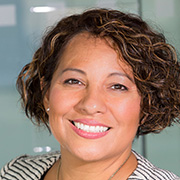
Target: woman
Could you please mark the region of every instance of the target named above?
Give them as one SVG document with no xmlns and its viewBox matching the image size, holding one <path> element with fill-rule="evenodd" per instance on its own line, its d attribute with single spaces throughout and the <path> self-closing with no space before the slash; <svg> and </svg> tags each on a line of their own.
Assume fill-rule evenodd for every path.
<svg viewBox="0 0 180 180">
<path fill-rule="evenodd" d="M 57 152 L 40 156 L 22 156 L 8 163 L 1 171 L 1 179 L 41 179 L 50 180 L 54 179 L 59 180 L 92 180 L 157 179 L 163 179 L 174 180 L 179 178 L 172 173 L 155 167 L 147 160 L 132 150 L 132 143 L 135 136 L 151 133 L 158 133 L 168 126 L 175 122 L 179 122 L 180 106 L 180 66 L 177 60 L 176 54 L 174 49 L 171 45 L 167 44 L 163 35 L 152 30 L 141 18 L 131 14 L 126 14 L 115 10 L 99 9 L 90 10 L 78 15 L 72 15 L 61 20 L 44 38 L 41 46 L 36 52 L 31 63 L 27 64 L 22 70 L 17 81 L 17 85 L 22 98 L 25 111 L 28 117 L 35 120 L 39 125 L 44 124 L 52 133 L 60 144 L 61 148 L 61 153 Z"/>
</svg>

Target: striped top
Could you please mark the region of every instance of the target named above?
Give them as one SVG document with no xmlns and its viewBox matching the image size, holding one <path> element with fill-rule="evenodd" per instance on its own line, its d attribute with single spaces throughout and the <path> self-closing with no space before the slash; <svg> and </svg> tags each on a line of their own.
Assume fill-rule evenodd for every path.
<svg viewBox="0 0 180 180">
<path fill-rule="evenodd" d="M 38 180 L 43 179 L 43 178 L 45 174 L 53 165 L 60 157 L 60 153 L 58 152 L 53 152 L 55 153 L 50 153 L 45 155 L 31 156 L 26 156 L 28 155 L 21 156 L 11 161 L 1 169 L 0 176 L 0 180 Z M 168 171 L 160 169 L 151 164 L 149 161 L 137 153 L 133 151 L 136 157 L 138 162 L 138 166 L 132 174 L 128 179 L 129 180 L 180 180 L 180 177 L 178 177 L 172 173 Z"/>
</svg>

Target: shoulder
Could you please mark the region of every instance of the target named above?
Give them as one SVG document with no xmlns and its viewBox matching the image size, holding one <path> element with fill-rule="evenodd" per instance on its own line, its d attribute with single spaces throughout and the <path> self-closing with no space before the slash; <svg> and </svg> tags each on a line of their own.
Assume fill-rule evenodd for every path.
<svg viewBox="0 0 180 180">
<path fill-rule="evenodd" d="M 33 156 L 24 155 L 16 158 L 12 160 L 1 169 L 0 175 L 0 179 L 12 179 L 10 180 L 17 179 L 31 179 L 35 180 L 36 179 L 40 179 L 43 174 L 49 169 L 50 169 L 55 162 L 60 158 L 60 154 L 59 152 L 56 152 L 47 154 L 43 155 Z"/>
<path fill-rule="evenodd" d="M 133 173 L 129 178 L 129 180 L 137 179 L 140 180 L 148 180 L 146 179 L 152 180 L 156 179 L 157 180 L 180 180 L 180 178 L 176 176 L 176 175 L 169 171 L 161 169 L 155 166 L 151 163 L 145 158 L 140 155 L 134 151 L 133 152 L 137 159 L 138 163 L 138 165 L 136 169 Z"/>
</svg>

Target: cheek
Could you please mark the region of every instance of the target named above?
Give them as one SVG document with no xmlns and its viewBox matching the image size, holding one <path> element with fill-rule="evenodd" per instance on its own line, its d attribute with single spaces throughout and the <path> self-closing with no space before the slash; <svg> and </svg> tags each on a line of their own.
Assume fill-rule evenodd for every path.
<svg viewBox="0 0 180 180">
<path fill-rule="evenodd" d="M 78 92 L 74 92 L 62 90 L 61 88 L 55 87 L 50 91 L 49 101 L 50 113 L 52 113 L 53 116 L 63 116 L 67 114 L 65 113 L 71 112 L 74 108 L 74 107 L 78 102 L 80 97 Z"/>
<path fill-rule="evenodd" d="M 52 133 L 59 142 L 63 144 L 63 142 L 62 140 L 65 134 L 67 134 L 66 132 L 68 121 L 67 122 L 67 117 L 69 112 L 72 111 L 74 102 L 72 96 L 70 92 L 70 94 L 64 91 L 57 87 L 53 87 L 50 91 L 49 98 L 49 105 L 50 109 L 49 114 L 49 120 L 50 128 Z"/>
<path fill-rule="evenodd" d="M 53 88 L 50 92 L 49 100 L 49 104 L 51 111 L 52 112 L 57 113 L 62 111 L 62 112 L 64 111 L 65 112 L 68 107 L 72 105 L 71 104 L 69 100 L 70 99 L 69 96 L 70 95 L 68 95 L 62 91 L 57 88 Z"/>
<path fill-rule="evenodd" d="M 115 102 L 113 105 L 112 110 L 115 117 L 118 123 L 123 124 L 126 126 L 131 127 L 137 126 L 139 125 L 140 113 L 140 99 L 142 99 L 138 96 L 136 97 L 131 97 L 119 100 L 118 102 L 117 98 Z"/>
</svg>

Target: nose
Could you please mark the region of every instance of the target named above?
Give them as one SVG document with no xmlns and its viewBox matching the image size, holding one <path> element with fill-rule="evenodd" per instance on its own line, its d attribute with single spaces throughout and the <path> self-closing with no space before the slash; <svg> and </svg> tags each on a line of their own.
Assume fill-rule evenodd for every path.
<svg viewBox="0 0 180 180">
<path fill-rule="evenodd" d="M 81 114 L 88 115 L 93 115 L 102 113 L 102 114 L 106 112 L 107 108 L 106 109 L 106 105 L 104 101 L 105 100 L 102 95 L 102 93 L 98 90 L 86 90 L 83 94 L 81 98 L 80 99 L 80 100 L 76 105 L 75 107 L 76 111 L 80 112 Z"/>
</svg>

